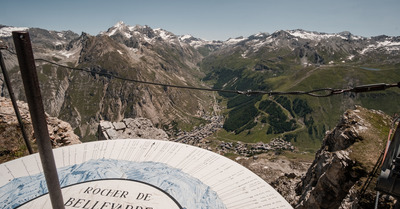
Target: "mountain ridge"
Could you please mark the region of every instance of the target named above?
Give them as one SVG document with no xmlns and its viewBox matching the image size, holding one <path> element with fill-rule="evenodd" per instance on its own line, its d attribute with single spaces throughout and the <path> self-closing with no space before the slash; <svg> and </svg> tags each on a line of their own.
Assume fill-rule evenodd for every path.
<svg viewBox="0 0 400 209">
<path fill-rule="evenodd" d="M 94 36 L 102 35 L 106 35 L 111 36 L 119 30 L 124 30 L 126 37 L 130 38 L 131 36 L 126 30 L 133 32 L 142 29 L 149 31 L 161 31 L 161 34 L 167 34 L 165 35 L 160 35 L 165 38 L 169 35 L 178 37 L 182 42 L 191 43 L 192 46 L 201 46 L 214 43 L 214 44 L 219 45 L 223 43 L 227 44 L 240 42 L 241 39 L 244 40 L 262 36 L 266 37 L 271 36 L 275 36 L 280 33 L 285 32 L 295 37 L 306 39 L 320 39 L 326 39 L 334 37 L 341 38 L 345 40 L 358 40 L 379 39 L 383 37 L 390 38 L 394 38 L 398 39 L 400 36 L 389 36 L 384 34 L 380 35 L 367 37 L 368 36 L 356 35 L 353 34 L 349 31 L 345 31 L 333 33 L 320 32 L 301 29 L 278 30 L 272 33 L 266 32 L 261 32 L 257 33 L 247 36 L 231 37 L 224 41 L 222 40 L 208 40 L 193 36 L 189 34 L 180 35 L 176 35 L 168 31 L 161 28 L 152 29 L 150 26 L 146 25 L 143 26 L 138 24 L 134 26 L 127 25 L 123 21 L 119 21 L 113 26 L 107 29 L 107 31 L 101 31 Z M 8 26 L 0 24 L 1 34 L 0 32 L 0 37 L 6 37 L 11 36 L 11 30 L 19 30 L 38 29 L 40 28 L 18 27 Z M 53 32 L 62 33 L 66 32 L 75 33 L 70 30 L 62 31 L 47 30 Z M 202 44 L 198 43 L 201 42 Z"/>
<path fill-rule="evenodd" d="M 116 121 L 121 120 L 125 117 L 132 117 L 141 116 L 151 119 L 157 127 L 173 128 L 179 120 L 182 124 L 202 123 L 201 114 L 213 112 L 207 106 L 210 97 L 208 93 L 184 91 L 172 88 L 165 88 L 118 81 L 109 77 L 99 76 L 73 71 L 66 71 L 61 68 L 44 63 L 40 63 L 38 70 L 42 91 L 46 101 L 45 108 L 49 114 L 63 118 L 71 123 L 79 137 L 94 136 L 100 119 Z M 162 38 L 150 40 L 149 36 L 155 37 L 155 33 L 152 29 L 145 27 L 140 27 L 141 33 L 133 34 L 131 39 L 126 39 L 116 33 L 111 36 L 103 35 L 94 36 L 84 33 L 68 37 L 63 34 L 69 32 L 48 32 L 37 29 L 29 29 L 34 50 L 35 57 L 51 60 L 71 66 L 88 69 L 97 72 L 106 72 L 110 74 L 137 80 L 156 80 L 161 83 L 180 85 L 203 85 L 198 80 L 202 75 L 197 66 L 200 55 L 191 47 L 185 44 L 166 43 Z M 17 72 L 17 62 L 15 56 L 8 53 L 5 57 L 6 64 L 10 71 Z M 11 73 L 12 83 L 17 87 L 20 80 L 16 73 Z M 4 41 L 10 46 L 10 50 L 14 50 L 11 37 L 5 37 Z M 24 100 L 22 88 L 16 91 L 17 98 Z M 194 99 L 178 102 L 181 97 L 188 97 L 194 95 Z M 1 84 L 1 95 L 7 95 L 8 93 Z M 49 42 L 45 45 L 41 41 L 43 37 L 48 37 Z M 57 44 L 62 40 L 67 40 L 61 44 Z M 165 34 L 160 29 L 158 34 Z"/>
<path fill-rule="evenodd" d="M 177 85 L 210 87 L 237 90 L 263 90 L 290 91 L 332 87 L 341 88 L 379 81 L 375 76 L 380 75 L 387 82 L 398 81 L 395 70 L 398 65 L 400 46 L 400 37 L 380 36 L 369 38 L 354 35 L 349 32 L 331 33 L 312 32 L 304 30 L 280 30 L 273 33 L 260 33 L 245 37 L 232 38 L 225 41 L 207 41 L 187 35 L 179 36 L 162 29 L 153 29 L 148 26 L 131 26 L 119 22 L 107 30 L 95 36 L 84 33 L 80 35 L 66 31 L 60 32 L 31 28 L 35 57 L 44 58 L 68 65 L 138 80 L 154 80 L 158 82 Z M 135 85 L 112 81 L 112 77 L 104 77 L 67 71 L 60 71 L 57 67 L 41 63 L 39 69 L 42 85 L 49 101 L 46 106 L 50 115 L 59 116 L 70 122 L 80 136 L 87 136 L 95 133 L 98 121 L 102 119 L 114 121 L 121 120 L 125 117 L 149 117 L 156 126 L 177 131 L 183 128 L 193 127 L 192 122 L 197 125 L 206 122 L 204 114 L 215 114 L 207 103 L 216 100 L 216 95 L 198 92 L 194 93 L 167 88 L 161 89 L 156 87 Z M 338 115 L 352 105 L 364 100 L 371 104 L 376 109 L 377 103 L 366 96 L 355 97 L 350 95 L 327 102 L 322 100 L 306 99 L 297 104 L 311 104 L 312 111 L 321 110 L 306 116 L 287 117 L 298 121 L 289 131 L 296 133 L 306 121 L 309 134 L 318 132 L 318 137 L 335 123 L 333 115 Z M 225 126 L 226 130 L 232 130 L 226 124 L 236 123 L 235 118 L 241 117 L 242 110 L 238 109 L 230 114 L 231 108 L 246 107 L 240 102 L 248 103 L 247 110 L 255 114 L 240 123 L 243 127 L 234 128 L 235 133 L 252 130 L 262 125 L 265 132 L 281 132 L 277 125 L 270 124 L 267 113 L 263 115 L 258 105 L 267 98 L 259 98 L 250 102 L 234 95 L 221 95 L 220 101 L 227 100 L 229 108 L 223 113 L 227 120 Z M 289 98 L 290 106 L 281 105 L 276 98 L 274 103 L 280 104 L 283 115 L 293 111 L 295 99 Z M 6 55 L 7 64 L 11 71 L 17 72 L 17 62 L 15 57 Z M 316 103 L 338 106 L 331 113 L 322 106 Z M 2 39 L 13 49 L 11 37 L 3 35 Z M 0 34 L 4 34 L 11 29 L 1 25 Z M 383 94 L 374 94 L 375 98 L 388 98 Z M 22 100 L 24 94 L 20 90 L 16 92 Z M 18 83 L 17 74 L 13 74 L 14 83 Z M 395 111 L 385 104 L 384 110 Z M 1 95 L 8 95 L 2 86 Z M 328 118 L 330 122 L 323 121 L 322 115 Z M 102 90 L 96 89 L 98 85 L 103 85 Z M 315 125 L 309 125 L 316 119 Z M 398 93 L 391 91 L 392 96 Z M 276 128 L 269 131 L 268 127 Z M 395 74 L 389 78 L 391 72 Z M 193 96 L 194 100 L 187 100 Z M 180 122 L 175 122 L 178 117 Z"/>
</svg>

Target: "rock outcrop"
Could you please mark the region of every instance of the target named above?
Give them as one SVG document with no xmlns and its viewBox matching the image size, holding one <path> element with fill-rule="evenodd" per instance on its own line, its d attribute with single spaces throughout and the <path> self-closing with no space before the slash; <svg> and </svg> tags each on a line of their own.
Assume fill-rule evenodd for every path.
<svg viewBox="0 0 400 209">
<path fill-rule="evenodd" d="M 52 139 L 52 144 L 53 148 L 55 148 L 69 145 L 78 144 L 82 143 L 77 135 L 74 133 L 72 128 L 70 124 L 55 117 L 47 117 L 48 128 L 50 137 L 51 141 Z"/>
<path fill-rule="evenodd" d="M 14 158 L 22 156 L 28 153 L 25 147 L 19 124 L 10 99 L 2 97 L 0 97 L 0 162 L 8 161 Z M 82 143 L 81 142 L 78 137 L 73 131 L 70 124 L 55 117 L 51 117 L 47 116 L 48 130 L 53 148 Z M 25 102 L 18 101 L 17 103 L 25 128 L 25 129 L 33 148 L 35 149 L 35 140 L 28 106 Z"/>
<path fill-rule="evenodd" d="M 149 119 L 143 118 L 126 118 L 119 122 L 101 121 L 98 128 L 99 140 L 125 139 L 132 138 L 158 139 L 163 140 L 168 140 L 168 136 L 166 132 L 153 126 L 153 123 Z"/>
<path fill-rule="evenodd" d="M 330 132 L 325 136 L 321 149 L 316 153 L 316 157 L 304 178 L 296 190 L 300 197 L 296 209 L 315 208 L 366 208 L 373 207 L 375 191 L 373 191 L 374 185 L 370 186 L 365 195 L 361 197 L 359 192 L 366 179 L 367 176 L 371 171 L 385 145 L 388 131 L 390 126 L 390 117 L 379 111 L 369 110 L 357 106 L 355 110 L 348 110 L 343 116 L 339 124 Z M 384 205 L 391 205 L 386 202 Z"/>
</svg>

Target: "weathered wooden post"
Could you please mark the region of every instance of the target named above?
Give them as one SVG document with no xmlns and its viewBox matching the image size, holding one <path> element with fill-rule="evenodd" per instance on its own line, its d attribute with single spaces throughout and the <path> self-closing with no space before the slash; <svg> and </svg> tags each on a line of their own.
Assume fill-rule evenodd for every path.
<svg viewBox="0 0 400 209">
<path fill-rule="evenodd" d="M 18 58 L 20 69 L 30 113 L 36 139 L 44 173 L 53 209 L 64 209 L 63 199 L 53 153 L 47 126 L 46 116 L 44 110 L 36 68 L 30 39 L 29 33 L 25 31 L 21 32 L 15 30 L 12 34 Z"/>
</svg>

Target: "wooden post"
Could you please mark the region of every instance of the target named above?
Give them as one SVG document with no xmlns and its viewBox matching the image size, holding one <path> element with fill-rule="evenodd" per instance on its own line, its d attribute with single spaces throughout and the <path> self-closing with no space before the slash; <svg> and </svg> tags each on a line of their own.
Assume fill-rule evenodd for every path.
<svg viewBox="0 0 400 209">
<path fill-rule="evenodd" d="M 17 53 L 20 69 L 30 113 L 34 130 L 34 134 L 36 139 L 44 173 L 53 209 L 65 209 L 58 176 L 55 162 L 48 130 L 47 125 L 46 116 L 44 110 L 36 68 L 29 34 L 27 31 L 22 32 L 14 31 L 12 33 L 16 51 Z"/>
</svg>

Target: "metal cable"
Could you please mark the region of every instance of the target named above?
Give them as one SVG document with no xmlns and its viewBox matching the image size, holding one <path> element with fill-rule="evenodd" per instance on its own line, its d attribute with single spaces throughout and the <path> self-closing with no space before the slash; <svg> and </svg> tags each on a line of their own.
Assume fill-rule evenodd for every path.
<svg viewBox="0 0 400 209">
<path fill-rule="evenodd" d="M 249 96 L 256 95 L 267 95 L 271 96 L 282 95 L 306 95 L 314 97 L 327 97 L 340 94 L 351 92 L 356 93 L 376 91 L 385 90 L 389 88 L 396 87 L 400 87 L 400 82 L 393 84 L 380 83 L 376 84 L 371 84 L 353 87 L 354 88 L 342 89 L 326 88 L 316 89 L 308 91 L 290 91 L 286 92 L 270 91 L 248 90 L 243 91 L 239 90 L 214 89 L 210 88 L 205 88 L 189 86 L 184 86 L 168 84 L 146 81 L 139 80 L 127 78 L 116 75 L 110 74 L 111 73 L 98 72 L 87 69 L 72 67 L 65 65 L 60 64 L 55 62 L 40 58 L 35 59 L 35 61 L 45 62 L 56 66 L 61 67 L 68 69 L 86 72 L 108 77 L 123 80 L 125 81 L 158 86 L 176 88 L 185 89 L 205 91 L 220 92 L 225 93 L 231 93 Z M 6 48 L 7 51 L 13 54 L 17 54 L 10 50 Z"/>
</svg>

